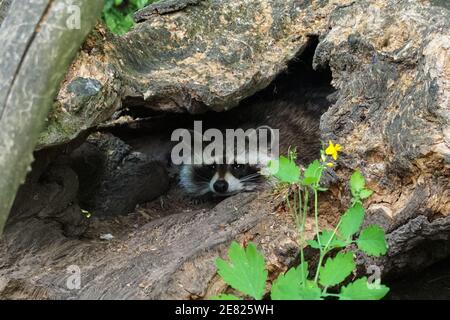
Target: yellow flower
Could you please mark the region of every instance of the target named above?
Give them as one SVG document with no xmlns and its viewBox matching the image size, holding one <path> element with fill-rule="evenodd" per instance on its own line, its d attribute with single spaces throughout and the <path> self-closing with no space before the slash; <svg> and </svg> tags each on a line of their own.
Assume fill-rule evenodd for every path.
<svg viewBox="0 0 450 320">
<path fill-rule="evenodd" d="M 328 167 L 333 167 L 334 165 L 334 164 L 330 162 L 326 164 Z"/>
<path fill-rule="evenodd" d="M 329 141 L 329 145 L 326 149 L 325 152 L 327 155 L 331 155 L 334 160 L 337 160 L 338 156 L 338 152 L 340 152 L 342 148 L 341 145 L 337 144 L 335 145 L 331 142 L 333 141 Z"/>
</svg>

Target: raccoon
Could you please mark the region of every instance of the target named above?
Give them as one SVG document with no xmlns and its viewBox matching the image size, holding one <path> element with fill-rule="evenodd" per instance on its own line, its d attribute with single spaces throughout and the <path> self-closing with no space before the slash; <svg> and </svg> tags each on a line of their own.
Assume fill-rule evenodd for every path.
<svg viewBox="0 0 450 320">
<path fill-rule="evenodd" d="M 208 165 L 183 165 L 180 172 L 180 184 L 188 194 L 194 197 L 202 197 L 210 195 L 223 197 L 232 195 L 244 191 L 254 191 L 263 185 L 265 179 L 262 175 L 258 166 L 246 164 L 210 164 Z"/>
<path fill-rule="evenodd" d="M 332 92 L 326 91 L 320 94 L 313 93 L 308 95 L 296 94 L 291 97 L 277 100 L 253 100 L 220 116 L 220 122 L 232 128 L 256 128 L 262 126 L 266 126 L 279 130 L 279 155 L 287 154 L 290 149 L 297 149 L 297 163 L 305 165 L 318 158 L 321 145 L 319 124 L 322 113 L 329 106 L 328 95 Z M 180 172 L 180 184 L 185 192 L 195 197 L 199 197 L 207 195 L 226 196 L 245 191 L 254 191 L 272 185 L 274 181 L 268 180 L 262 173 L 270 158 L 255 165 L 242 163 L 220 164 L 183 165 Z"/>
</svg>

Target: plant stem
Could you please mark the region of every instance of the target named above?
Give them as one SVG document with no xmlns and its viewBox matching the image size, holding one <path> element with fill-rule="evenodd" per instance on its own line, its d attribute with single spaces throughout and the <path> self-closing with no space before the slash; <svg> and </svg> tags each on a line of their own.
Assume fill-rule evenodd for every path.
<svg viewBox="0 0 450 320">
<path fill-rule="evenodd" d="M 302 205 L 302 195 L 301 188 L 302 187 L 298 186 L 298 200 L 299 204 L 298 211 L 299 220 L 301 221 L 299 226 L 300 240 L 300 251 L 301 263 L 303 267 L 305 262 L 303 246 L 304 246 L 304 231 L 306 220 L 306 212 L 303 212 Z M 302 285 L 305 289 L 306 283 L 306 279 L 304 279 L 304 274 L 303 269 L 301 273 L 302 275 Z"/>
<path fill-rule="evenodd" d="M 295 188 L 294 190 L 293 203 L 294 203 L 292 212 L 294 216 L 296 225 L 298 229 L 299 223 L 299 221 L 297 213 L 297 202 L 295 192 Z M 289 193 L 288 197 L 290 195 L 290 191 L 289 189 Z M 295 186 L 294 184 L 293 186 Z"/>
<path fill-rule="evenodd" d="M 320 271 L 320 268 L 323 262 L 323 260 L 325 256 L 328 252 L 329 251 L 328 249 L 335 236 L 336 233 L 341 223 L 341 219 L 334 229 L 332 234 L 330 238 L 326 244 L 323 249 L 321 247 L 319 260 L 314 280 L 317 283 Z"/>
<path fill-rule="evenodd" d="M 319 187 L 315 185 L 313 188 L 314 192 L 314 210 L 315 224 L 317 240 L 319 244 L 320 248 L 321 246 L 321 244 L 319 234 L 318 214 L 318 194 L 317 187 Z"/>
<path fill-rule="evenodd" d="M 292 212 L 292 209 L 289 198 L 290 189 L 289 187 L 288 193 L 286 197 L 286 202 L 288 206 L 289 212 Z"/>
</svg>

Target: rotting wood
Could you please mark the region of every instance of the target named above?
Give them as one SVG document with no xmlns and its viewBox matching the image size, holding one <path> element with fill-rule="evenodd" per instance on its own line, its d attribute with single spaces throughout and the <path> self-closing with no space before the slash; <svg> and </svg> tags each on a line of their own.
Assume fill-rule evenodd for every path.
<svg viewBox="0 0 450 320">
<path fill-rule="evenodd" d="M 72 1 L 70 5 L 61 0 L 13 1 L 0 29 L 0 37 L 2 44 L 0 51 L 0 169 L 2 175 L 0 182 L 0 233 L 6 220 L 18 188 L 23 181 L 32 159 L 32 153 L 55 95 L 68 67 L 86 36 L 99 16 L 103 6 L 103 1 Z M 71 19 L 80 19 L 79 29 L 76 21 L 71 25 Z"/>
</svg>

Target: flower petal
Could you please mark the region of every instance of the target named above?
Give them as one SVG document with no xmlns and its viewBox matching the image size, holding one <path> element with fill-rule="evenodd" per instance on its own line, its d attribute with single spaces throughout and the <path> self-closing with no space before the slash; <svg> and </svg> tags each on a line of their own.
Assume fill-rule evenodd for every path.
<svg viewBox="0 0 450 320">
<path fill-rule="evenodd" d="M 334 146 L 332 142 L 333 141 L 329 141 L 329 146 L 326 148 L 325 153 L 328 155 L 332 155 L 334 152 L 335 147 Z"/>
</svg>

